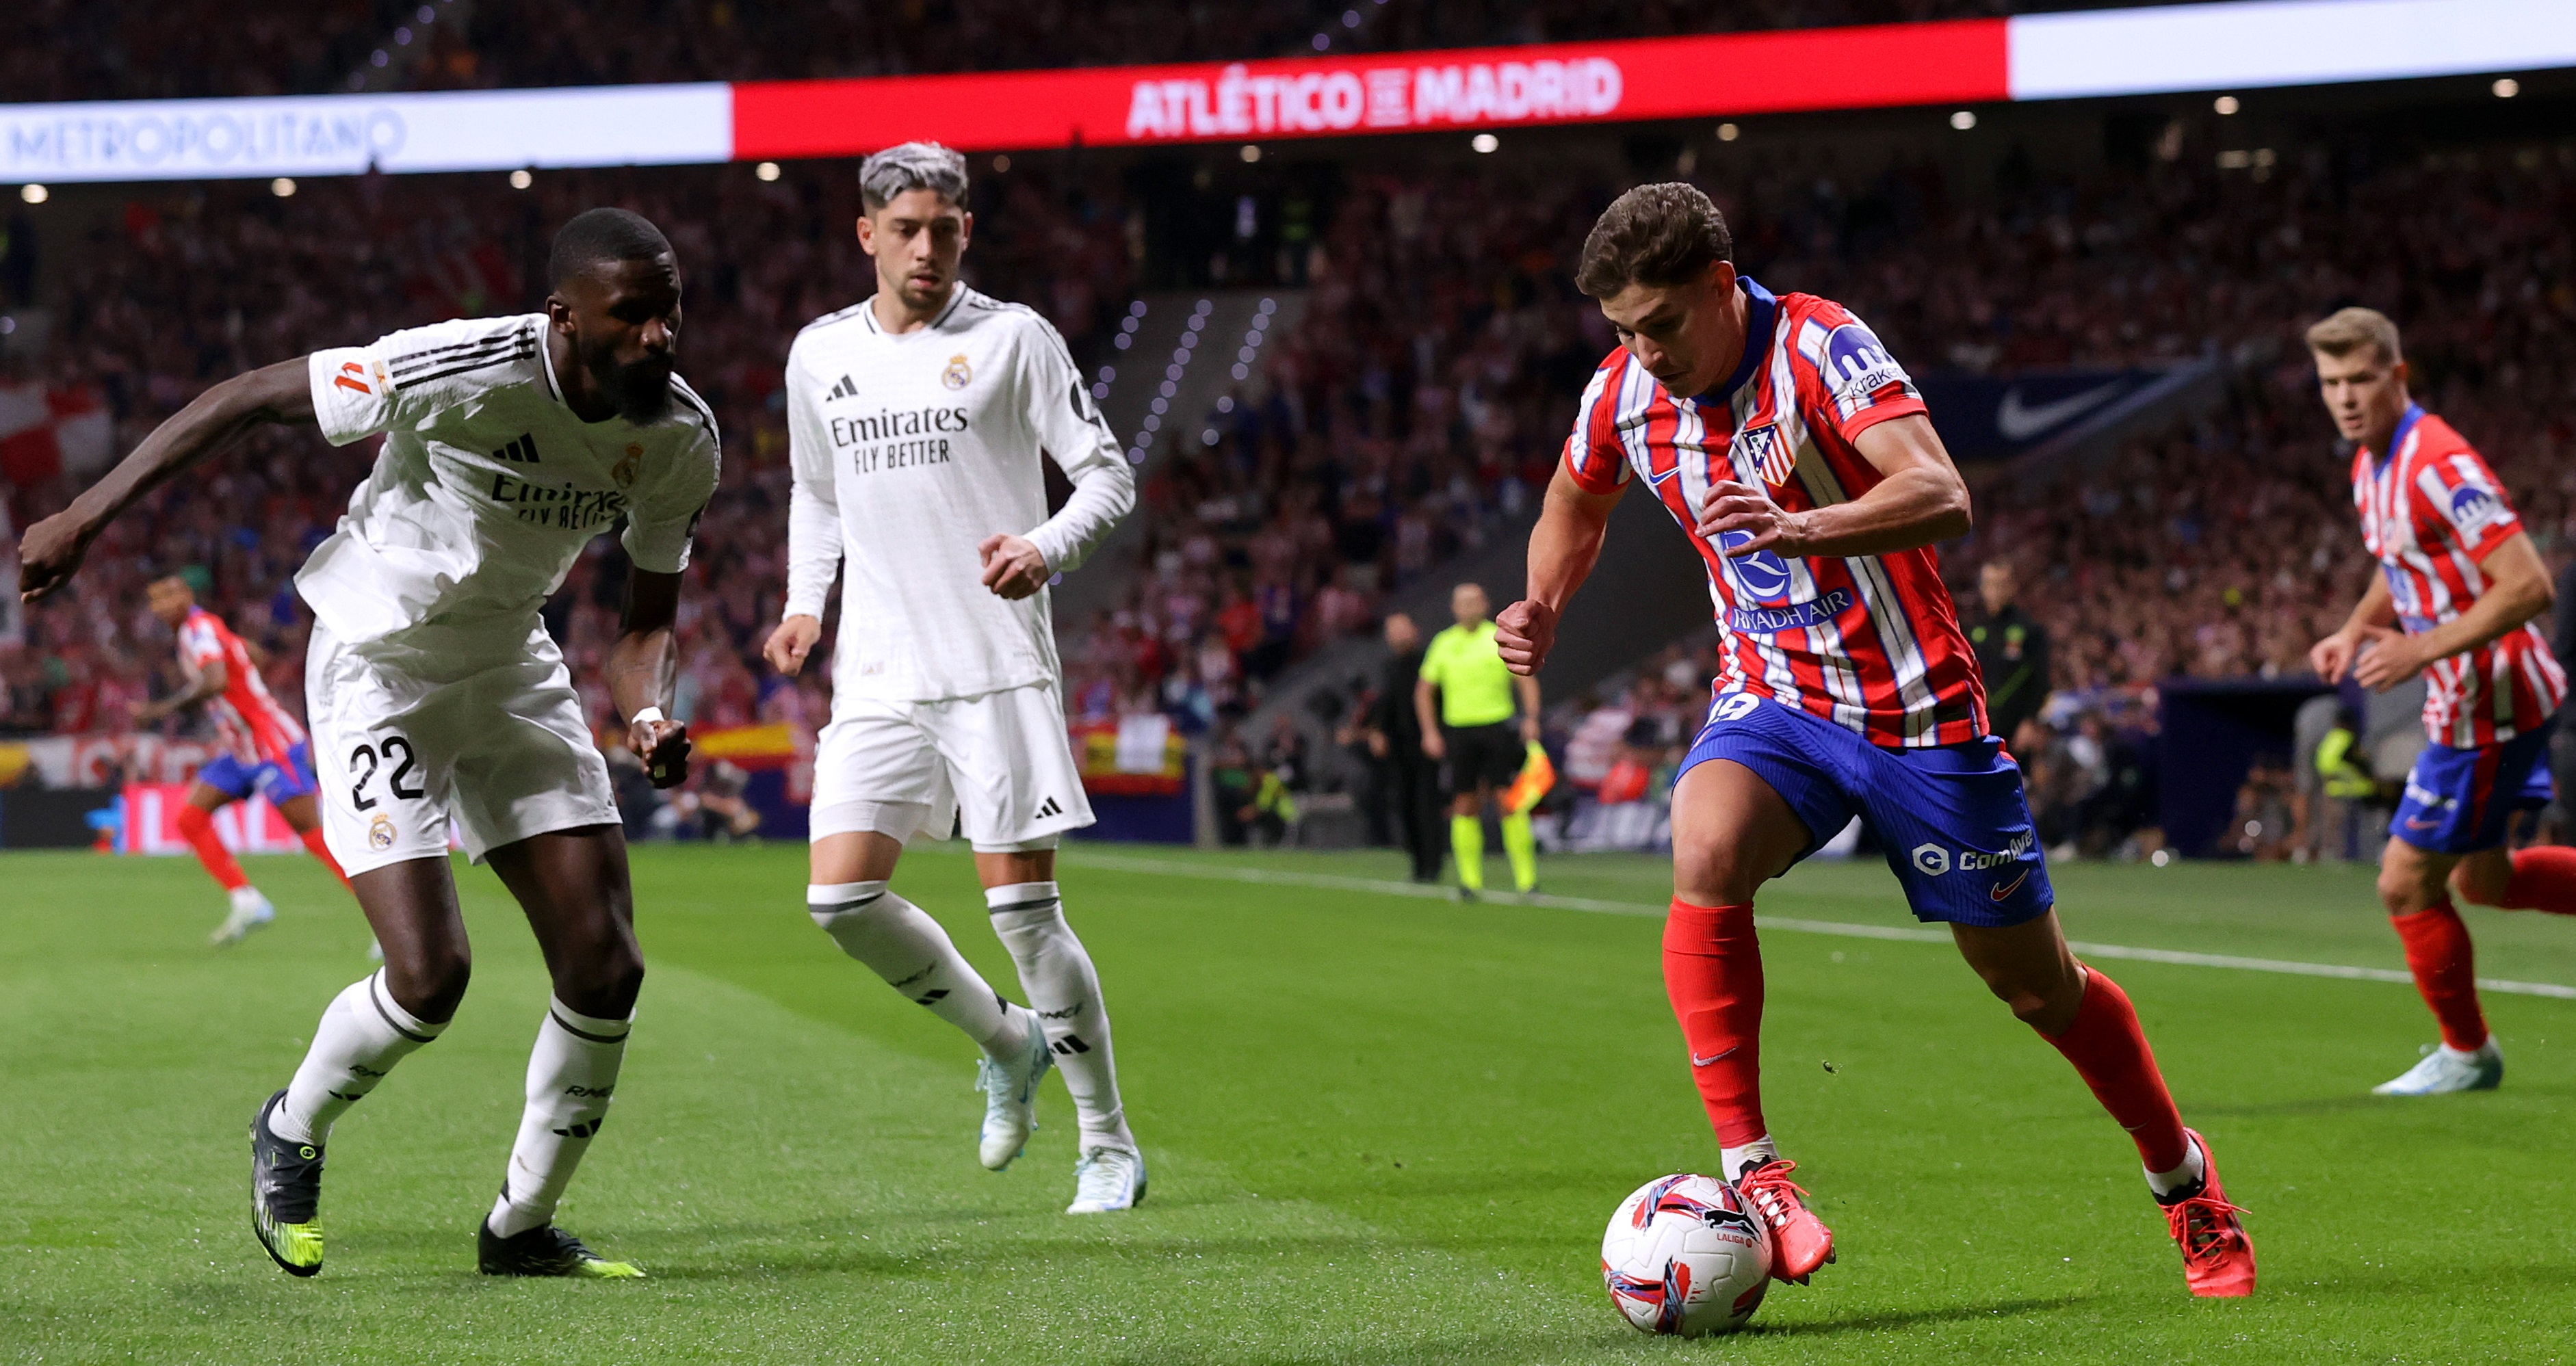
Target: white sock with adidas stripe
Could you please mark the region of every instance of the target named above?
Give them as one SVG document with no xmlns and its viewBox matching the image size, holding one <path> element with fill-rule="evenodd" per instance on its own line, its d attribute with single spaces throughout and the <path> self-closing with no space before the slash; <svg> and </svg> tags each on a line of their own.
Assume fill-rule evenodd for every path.
<svg viewBox="0 0 2576 1366">
<path fill-rule="evenodd" d="M 1037 1013 L 1078 1110 L 1081 1148 L 1108 1145 L 1134 1150 L 1136 1143 L 1126 1124 L 1115 1076 L 1110 1029 L 1096 972 L 1084 946 L 1064 918 L 1057 882 L 1047 881 L 999 886 L 987 889 L 988 906 L 997 933 L 1013 958 L 1032 1009 Z"/>
<path fill-rule="evenodd" d="M 879 881 L 808 886 L 808 907 L 811 917 L 849 956 L 871 969 L 896 990 L 955 1026 L 995 1057 L 1010 1057 L 1026 1046 L 1025 1027 L 1014 1022 L 997 991 L 963 958 L 939 922 Z"/>
<path fill-rule="evenodd" d="M 613 1096 L 632 1019 L 610 1020 L 575 1013 L 558 1000 L 551 1000 L 547 1017 L 540 1025 L 527 1076 L 525 1107 L 500 1196 L 488 1220 L 493 1232 L 506 1238 L 551 1222 L 561 1196 L 605 1118 Z"/>
<path fill-rule="evenodd" d="M 287 1089 L 286 1097 L 270 1114 L 269 1127 L 276 1136 L 291 1143 L 326 1144 L 334 1122 L 375 1087 L 397 1062 L 437 1037 L 447 1025 L 422 1021 L 399 1006 L 385 990 L 381 969 L 341 991 L 322 1014 L 312 1043 Z"/>
</svg>

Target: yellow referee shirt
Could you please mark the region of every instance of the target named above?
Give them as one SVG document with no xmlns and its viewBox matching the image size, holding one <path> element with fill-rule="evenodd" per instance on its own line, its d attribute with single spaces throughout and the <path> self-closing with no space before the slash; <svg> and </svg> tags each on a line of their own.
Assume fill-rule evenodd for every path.
<svg viewBox="0 0 2576 1366">
<path fill-rule="evenodd" d="M 1488 725 L 1510 720 L 1515 713 L 1514 677 L 1499 656 L 1496 624 L 1487 619 L 1469 627 L 1454 625 L 1437 633 L 1427 647 L 1419 676 L 1439 688 L 1442 724 L 1460 728 Z"/>
</svg>

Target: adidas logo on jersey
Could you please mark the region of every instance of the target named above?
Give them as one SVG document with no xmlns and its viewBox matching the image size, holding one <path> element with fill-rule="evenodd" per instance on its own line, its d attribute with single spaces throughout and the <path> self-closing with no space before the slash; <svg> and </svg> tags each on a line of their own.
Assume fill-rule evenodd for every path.
<svg viewBox="0 0 2576 1366">
<path fill-rule="evenodd" d="M 1047 818 L 1062 814 L 1062 809 L 1055 799 L 1049 797 L 1044 799 L 1035 814 L 1039 818 Z"/>
<path fill-rule="evenodd" d="M 523 434 L 493 454 L 495 459 L 511 463 L 530 464 L 538 463 L 539 456 L 531 434 Z"/>
<path fill-rule="evenodd" d="M 858 391 L 853 379 L 846 374 L 825 394 L 825 402 L 857 397 Z"/>
</svg>

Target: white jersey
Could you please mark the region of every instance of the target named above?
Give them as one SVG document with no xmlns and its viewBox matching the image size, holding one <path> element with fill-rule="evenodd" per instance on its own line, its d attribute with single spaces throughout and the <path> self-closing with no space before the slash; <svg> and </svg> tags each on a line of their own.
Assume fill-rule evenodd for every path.
<svg viewBox="0 0 2576 1366">
<path fill-rule="evenodd" d="M 834 679 L 836 697 L 919 702 L 971 697 L 1059 678 L 1047 592 L 1008 602 L 983 586 L 979 544 L 995 534 L 1023 535 L 1038 547 L 1051 571 L 1069 571 L 1134 501 L 1134 477 L 1055 328 L 1026 306 L 1000 302 L 961 285 L 937 319 L 911 333 L 889 334 L 866 302 L 819 319 L 801 332 L 790 351 L 785 377 L 793 470 L 787 615 L 821 616 L 836 564 L 844 577 Z M 1055 460 L 1076 490 L 1053 520 L 1047 516 L 1040 452 Z"/>
<path fill-rule="evenodd" d="M 587 423 L 566 407 L 545 346 L 549 319 L 536 315 L 455 321 L 392 333 L 370 345 L 314 352 L 309 383 L 322 432 L 336 446 L 382 432 L 387 437 L 367 481 L 353 494 L 346 514 L 297 575 L 298 590 L 339 642 L 364 654 L 403 645 L 406 634 L 428 625 L 517 646 L 591 538 L 623 516 L 629 521 L 622 542 L 637 568 L 667 574 L 685 569 L 695 523 L 718 482 L 719 446 L 713 413 L 676 375 L 668 416 L 642 427 L 618 417 Z"/>
</svg>

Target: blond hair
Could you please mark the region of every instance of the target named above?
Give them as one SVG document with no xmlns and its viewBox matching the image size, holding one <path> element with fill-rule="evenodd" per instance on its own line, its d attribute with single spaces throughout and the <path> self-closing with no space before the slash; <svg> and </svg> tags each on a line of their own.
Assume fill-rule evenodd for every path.
<svg viewBox="0 0 2576 1366">
<path fill-rule="evenodd" d="M 2402 359 L 2399 331 L 2392 319 L 2377 310 L 2357 306 L 2343 308 L 2309 328 L 2304 337 L 2312 352 L 2339 359 L 2351 354 L 2365 345 L 2375 347 L 2383 360 L 2393 363 Z"/>
</svg>

